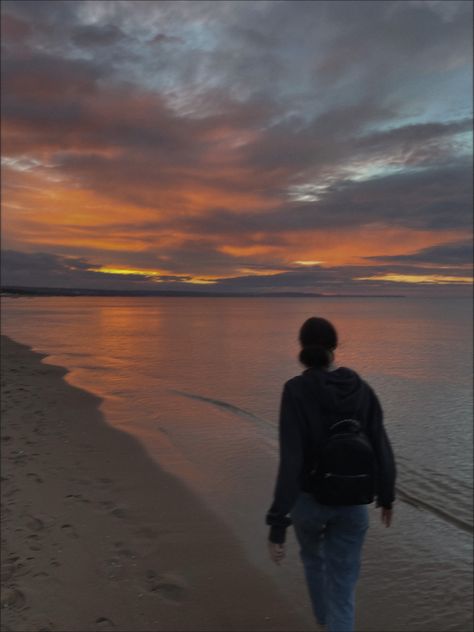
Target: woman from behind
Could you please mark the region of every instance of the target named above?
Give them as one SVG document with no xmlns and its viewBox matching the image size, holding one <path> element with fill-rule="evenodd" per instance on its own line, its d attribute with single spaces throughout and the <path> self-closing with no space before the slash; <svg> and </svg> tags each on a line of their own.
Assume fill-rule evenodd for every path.
<svg viewBox="0 0 474 632">
<path fill-rule="evenodd" d="M 331 632 L 353 632 L 355 613 L 355 589 L 359 573 L 362 547 L 369 523 L 367 505 L 375 499 L 381 510 L 381 518 L 386 527 L 391 525 L 396 471 L 392 449 L 384 428 L 382 408 L 372 388 L 353 370 L 343 367 L 336 368 L 334 363 L 338 337 L 334 326 L 324 318 L 311 317 L 302 325 L 299 336 L 301 347 L 299 359 L 307 369 L 284 384 L 279 419 L 280 461 L 273 502 L 266 516 L 266 523 L 270 526 L 269 549 L 271 558 L 279 565 L 285 554 L 285 535 L 288 525 L 293 524 L 298 542 L 314 614 L 319 625 Z"/>
</svg>

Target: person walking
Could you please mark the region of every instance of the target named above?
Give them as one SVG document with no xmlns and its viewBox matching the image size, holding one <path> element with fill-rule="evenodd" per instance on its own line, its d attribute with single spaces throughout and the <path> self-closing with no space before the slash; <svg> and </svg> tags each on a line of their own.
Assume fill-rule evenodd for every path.
<svg viewBox="0 0 474 632">
<path fill-rule="evenodd" d="M 362 546 L 369 523 L 367 506 L 375 499 L 381 510 L 381 519 L 386 528 L 391 525 L 395 495 L 396 467 L 392 448 L 383 424 L 383 411 L 374 390 L 353 369 L 335 366 L 335 352 L 338 342 L 337 330 L 325 318 L 313 317 L 305 321 L 298 334 L 301 347 L 299 359 L 306 368 L 303 373 L 285 382 L 281 400 L 279 426 L 280 460 L 273 502 L 266 516 L 266 524 L 270 526 L 268 546 L 271 559 L 279 565 L 285 556 L 285 530 L 293 523 L 298 542 L 313 611 L 318 624 L 330 632 L 354 632 L 355 590 L 360 568 Z"/>
</svg>

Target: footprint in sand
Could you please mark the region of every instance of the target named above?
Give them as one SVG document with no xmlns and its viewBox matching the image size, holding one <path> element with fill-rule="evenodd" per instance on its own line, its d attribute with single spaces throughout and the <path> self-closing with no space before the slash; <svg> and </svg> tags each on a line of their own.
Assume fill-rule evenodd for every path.
<svg viewBox="0 0 474 632">
<path fill-rule="evenodd" d="M 67 494 L 65 497 L 67 500 L 80 502 L 85 503 L 90 503 L 91 501 L 83 496 L 82 494 Z"/>
<path fill-rule="evenodd" d="M 117 553 L 120 557 L 125 558 L 132 559 L 136 559 L 136 555 L 132 550 L 122 547 L 117 547 Z"/>
<path fill-rule="evenodd" d="M 38 552 L 42 550 L 42 547 L 36 544 L 33 544 L 29 546 L 29 550 L 33 552 Z"/>
<path fill-rule="evenodd" d="M 98 617 L 95 622 L 100 628 L 101 629 L 106 629 L 110 627 L 115 627 L 115 625 L 112 620 L 106 617 Z"/>
<path fill-rule="evenodd" d="M 15 571 L 15 565 L 10 563 L 6 563 L 1 565 L 1 582 L 3 583 L 8 581 L 13 575 Z"/>
<path fill-rule="evenodd" d="M 65 524 L 61 525 L 61 531 L 66 534 L 71 538 L 76 539 L 79 537 L 75 529 L 72 525 L 68 524 Z"/>
<path fill-rule="evenodd" d="M 44 523 L 40 518 L 33 516 L 29 516 L 29 520 L 26 522 L 26 526 L 31 530 L 36 531 L 40 531 L 44 529 Z"/>
<path fill-rule="evenodd" d="M 154 570 L 148 570 L 146 575 L 149 592 L 156 594 L 166 601 L 173 603 L 179 603 L 183 601 L 186 595 L 187 588 L 182 578 L 169 574 L 157 575 Z"/>
<path fill-rule="evenodd" d="M 110 514 L 116 517 L 117 518 L 122 519 L 126 517 L 127 516 L 127 512 L 124 508 L 118 507 L 116 507 L 110 511 Z"/>
<path fill-rule="evenodd" d="M 136 559 L 136 553 L 130 549 L 126 548 L 125 543 L 122 541 L 117 541 L 113 543 L 117 553 L 120 557 Z"/>
<path fill-rule="evenodd" d="M 11 586 L 12 587 L 6 587 L 2 590 L 0 599 L 2 608 L 12 608 L 19 609 L 23 608 L 26 602 L 25 596 L 20 590 L 15 587 Z"/>
<path fill-rule="evenodd" d="M 28 456 L 22 451 L 20 451 L 16 450 L 15 452 L 14 450 L 10 459 L 16 465 L 24 465 L 27 460 L 28 460 Z"/>
<path fill-rule="evenodd" d="M 122 519 L 127 516 L 127 511 L 125 508 L 117 506 L 114 502 L 108 501 L 101 501 L 99 504 L 105 509 L 109 511 L 107 512 L 117 518 Z"/>
<path fill-rule="evenodd" d="M 20 490 L 19 488 L 15 488 L 4 494 L 5 499 L 6 498 L 10 498 L 19 492 Z"/>
<path fill-rule="evenodd" d="M 34 478 L 37 483 L 43 483 L 43 479 L 35 473 L 29 472 L 31 473 L 27 473 L 27 476 L 30 478 Z"/>
</svg>

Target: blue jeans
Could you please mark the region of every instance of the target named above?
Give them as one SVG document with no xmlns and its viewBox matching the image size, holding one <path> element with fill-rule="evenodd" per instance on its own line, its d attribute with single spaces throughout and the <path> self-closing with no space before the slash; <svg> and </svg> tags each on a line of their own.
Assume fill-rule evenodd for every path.
<svg viewBox="0 0 474 632">
<path fill-rule="evenodd" d="M 362 547 L 369 523 L 367 505 L 337 506 L 320 505 L 310 494 L 301 493 L 292 511 L 291 516 L 300 548 L 300 554 L 303 564 L 310 596 L 314 613 L 319 624 L 327 624 L 330 632 L 354 632 L 355 599 L 355 588 L 359 573 Z"/>
</svg>

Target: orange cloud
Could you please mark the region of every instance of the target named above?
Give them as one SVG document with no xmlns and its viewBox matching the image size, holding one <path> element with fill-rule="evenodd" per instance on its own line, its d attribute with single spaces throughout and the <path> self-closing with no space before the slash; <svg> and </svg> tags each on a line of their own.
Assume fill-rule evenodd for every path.
<svg viewBox="0 0 474 632">
<path fill-rule="evenodd" d="M 316 260 L 322 261 L 323 267 L 351 265 L 373 265 L 365 258 L 370 257 L 407 254 L 448 241 L 464 238 L 463 232 L 455 230 L 447 231 L 441 235 L 437 232 L 378 226 L 379 227 L 347 228 L 338 228 L 334 230 L 297 232 L 287 235 L 287 244 L 284 250 L 287 254 L 287 259 L 289 263 L 298 259 L 307 261 Z"/>
<path fill-rule="evenodd" d="M 205 218 L 209 207 L 224 206 L 258 209 L 265 213 L 272 200 L 245 193 L 235 197 L 223 187 L 209 185 L 175 191 L 165 186 L 152 188 L 142 198 L 149 197 L 150 206 L 120 200 L 74 184 L 66 178 L 58 179 L 55 171 L 43 166 L 23 170 L 8 165 L 4 169 L 5 186 L 2 219 L 12 243 L 21 242 L 30 248 L 53 248 L 62 252 L 95 251 L 97 260 L 114 269 L 137 269 L 127 264 L 127 253 L 155 249 L 163 264 L 156 273 L 174 274 L 173 261 L 166 261 L 168 248 L 185 248 L 188 240 L 204 237 L 211 247 L 235 261 L 230 267 L 234 275 L 246 267 L 241 264 L 245 259 L 268 266 L 289 265 L 298 262 L 322 262 L 323 267 L 351 265 L 369 265 L 367 257 L 402 255 L 464 237 L 460 231 L 453 230 L 444 232 L 384 226 L 340 227 L 320 229 L 292 230 L 267 234 L 263 231 L 211 233 L 200 236 L 188 222 L 193 215 Z M 188 274 L 204 273 L 198 264 Z M 217 269 L 215 277 L 223 277 L 228 273 Z"/>
</svg>

